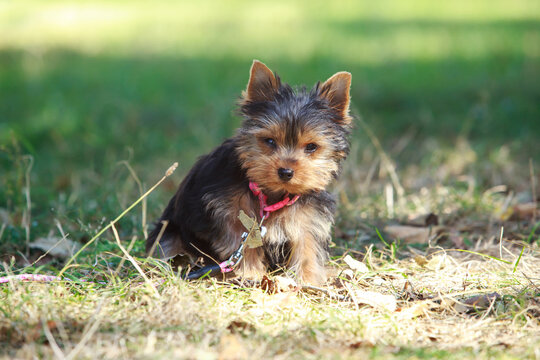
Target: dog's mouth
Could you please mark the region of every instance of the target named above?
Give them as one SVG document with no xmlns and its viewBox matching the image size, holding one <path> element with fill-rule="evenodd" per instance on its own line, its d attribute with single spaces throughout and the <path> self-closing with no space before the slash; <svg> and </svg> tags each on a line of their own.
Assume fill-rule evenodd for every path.
<svg viewBox="0 0 540 360">
<path fill-rule="evenodd" d="M 292 196 L 297 195 L 301 195 L 306 193 L 311 190 L 299 184 L 295 184 L 290 182 L 275 181 L 277 182 L 264 182 L 260 185 L 270 194 L 274 194 L 276 198 L 282 197 L 288 194 Z"/>
</svg>

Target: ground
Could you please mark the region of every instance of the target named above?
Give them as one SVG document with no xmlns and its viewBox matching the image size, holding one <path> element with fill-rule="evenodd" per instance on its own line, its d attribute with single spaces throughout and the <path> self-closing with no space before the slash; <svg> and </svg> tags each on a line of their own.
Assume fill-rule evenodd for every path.
<svg viewBox="0 0 540 360">
<path fill-rule="evenodd" d="M 537 1 L 371 2 L 223 2 L 65 1 L 0 2 L 0 276 L 30 273 L 63 276 L 65 281 L 0 284 L 0 355 L 9 358 L 314 358 L 540 358 L 540 232 L 538 215 L 540 132 L 540 6 Z M 289 83 L 311 85 L 343 69 L 352 72 L 352 111 L 355 116 L 351 153 L 340 177 L 330 189 L 338 199 L 328 283 L 318 288 L 286 283 L 287 274 L 272 274 L 260 285 L 209 279 L 186 283 L 164 264 L 144 259 L 144 236 L 194 161 L 233 134 L 240 121 L 234 106 L 247 81 L 251 60 L 260 59 Z M 130 211 L 123 212 L 157 182 L 175 161 L 179 168 Z M 109 229 L 94 237 L 114 219 L 118 237 Z M 63 239 L 60 245 L 45 255 L 42 249 Z M 65 244 L 85 249 L 75 257 L 73 249 Z"/>
</svg>

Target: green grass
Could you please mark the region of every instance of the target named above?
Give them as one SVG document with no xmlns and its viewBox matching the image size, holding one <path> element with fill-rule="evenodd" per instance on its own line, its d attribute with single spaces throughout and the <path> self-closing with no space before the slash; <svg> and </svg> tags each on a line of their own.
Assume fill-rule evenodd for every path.
<svg viewBox="0 0 540 360">
<path fill-rule="evenodd" d="M 415 307 L 421 294 L 453 297 L 472 282 L 476 293 L 498 292 L 516 299 L 514 303 L 503 300 L 478 315 L 457 313 L 440 302 L 418 318 L 404 319 L 398 314 L 332 301 L 319 294 L 293 293 L 291 306 L 269 314 L 257 301 L 258 289 L 243 289 L 212 282 L 185 284 L 168 271 L 145 268 L 156 281 L 167 279 L 158 289 L 162 297 L 153 299 L 146 288 L 136 284 L 143 278 L 128 264 L 116 275 L 122 254 L 108 231 L 74 261 L 79 265 L 66 273 L 73 278 L 107 279 L 108 284 L 0 285 L 0 346 L 8 357 L 54 356 L 41 320 L 54 322 L 50 332 L 64 354 L 71 352 L 97 318 L 101 325 L 80 351 L 79 357 L 150 357 L 218 357 L 228 341 L 259 357 L 484 358 L 539 357 L 534 347 L 538 301 L 538 226 L 534 219 L 512 215 L 513 205 L 533 201 L 533 185 L 538 196 L 540 113 L 540 4 L 536 1 L 347 1 L 341 2 L 285 1 L 259 2 L 233 1 L 75 1 L 0 1 L 0 258 L 5 272 L 57 273 L 67 259 L 52 258 L 25 268 L 42 254 L 27 250 L 26 242 L 51 234 L 84 244 L 141 195 L 136 181 L 123 161 L 127 160 L 146 191 L 175 160 L 181 163 L 176 173 L 148 197 L 147 212 L 137 207 L 116 224 L 125 248 L 134 236 L 133 256 L 143 256 L 143 214 L 153 222 L 194 160 L 233 134 L 240 122 L 234 105 L 247 82 L 251 59 L 260 59 L 289 83 L 311 85 L 343 69 L 353 73 L 352 108 L 358 119 L 352 138 L 352 151 L 340 180 L 331 188 L 340 201 L 332 253 L 337 260 L 347 251 L 383 272 L 350 281 L 354 288 L 366 288 L 395 296 L 402 309 Z M 433 211 L 443 227 L 430 245 L 395 242 L 383 233 L 387 246 L 381 242 L 375 230 Z M 493 265 L 494 259 L 466 253 L 448 252 L 453 264 L 444 269 L 423 269 L 410 261 L 418 255 L 430 260 L 439 246 L 447 249 L 459 247 L 513 263 Z M 250 325 L 232 340 L 228 326 L 239 317 Z M 404 297 L 401 279 L 413 277 L 415 300 Z M 441 332 L 421 337 L 429 327 Z M 497 246 L 502 225 L 504 248 Z M 463 333 L 463 329 L 477 327 L 479 333 Z M 102 312 L 95 312 L 103 298 Z M 457 342 L 452 334 L 464 334 Z"/>
</svg>

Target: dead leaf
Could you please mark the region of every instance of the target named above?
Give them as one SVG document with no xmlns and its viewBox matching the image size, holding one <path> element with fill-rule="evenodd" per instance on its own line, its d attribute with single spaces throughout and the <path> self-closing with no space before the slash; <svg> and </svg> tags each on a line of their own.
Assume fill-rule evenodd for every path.
<svg viewBox="0 0 540 360">
<path fill-rule="evenodd" d="M 60 258 L 67 258 L 72 256 L 76 252 L 80 249 L 80 244 L 68 239 L 52 236 L 42 237 L 37 239 L 33 242 L 29 244 L 29 247 L 33 249 L 38 249 L 51 255 Z"/>
<path fill-rule="evenodd" d="M 291 278 L 282 276 L 277 276 L 270 278 L 264 274 L 261 282 L 260 287 L 265 293 L 270 294 L 274 294 L 278 292 L 294 291 L 298 289 L 298 286 L 295 280 Z"/>
<path fill-rule="evenodd" d="M 370 291 L 365 291 L 357 289 L 352 288 L 352 286 L 348 284 L 345 284 L 350 296 L 356 304 L 363 304 L 371 306 L 375 308 L 381 308 L 388 311 L 392 312 L 396 311 L 397 307 L 397 302 L 394 296 L 379 293 Z"/>
<path fill-rule="evenodd" d="M 298 286 L 295 280 L 291 278 L 282 276 L 275 276 L 274 279 L 275 285 L 277 289 L 277 291 L 283 292 L 288 291 L 295 291 L 298 287 Z"/>
<path fill-rule="evenodd" d="M 528 219 L 540 214 L 537 207 L 537 203 L 535 202 L 531 202 L 527 203 L 517 204 L 513 206 L 513 212 L 512 217 L 514 217 L 518 219 Z"/>
<path fill-rule="evenodd" d="M 333 289 L 342 289 L 344 286 L 343 280 L 337 277 L 335 278 L 333 278 L 329 284 L 329 287 Z"/>
<path fill-rule="evenodd" d="M 253 332 L 255 331 L 255 327 L 250 323 L 247 322 L 243 320 L 235 320 L 230 322 L 227 328 L 232 334 L 236 334 L 238 333 L 242 335 L 246 335 L 246 333 Z"/>
<path fill-rule="evenodd" d="M 250 217 L 242 210 L 240 210 L 238 218 L 242 224 L 246 229 L 246 230 L 250 235 L 246 240 L 245 245 L 249 248 L 255 248 L 259 247 L 263 245 L 262 240 L 261 230 L 258 223 L 257 223 L 256 219 Z"/>
<path fill-rule="evenodd" d="M 502 298 L 502 296 L 496 292 L 492 292 L 492 293 L 473 296 L 465 299 L 459 302 L 456 301 L 453 307 L 457 311 L 462 313 L 471 311 L 487 309 L 494 302 Z"/>
<path fill-rule="evenodd" d="M 351 270 L 355 271 L 357 273 L 365 273 L 369 272 L 369 270 L 367 266 L 363 263 L 353 258 L 349 255 L 346 255 L 344 259 L 343 259 L 345 263 L 349 266 Z"/>
<path fill-rule="evenodd" d="M 384 228 L 384 231 L 394 239 L 399 239 L 406 244 L 417 243 L 428 243 L 430 236 L 436 233 L 438 229 L 435 227 L 430 228 L 426 227 L 418 227 L 402 225 L 389 225 Z"/>
<path fill-rule="evenodd" d="M 274 281 L 266 275 L 263 275 L 259 286 L 263 292 L 270 294 L 273 294 L 277 292 L 277 290 Z"/>
<path fill-rule="evenodd" d="M 376 345 L 374 343 L 368 340 L 362 340 L 349 344 L 349 347 L 353 349 L 368 348 L 372 348 Z"/>
<path fill-rule="evenodd" d="M 448 235 L 449 240 L 453 243 L 455 248 L 461 249 L 465 249 L 466 245 L 463 237 L 459 231 L 451 230 Z"/>
<path fill-rule="evenodd" d="M 434 255 L 436 256 L 432 256 L 432 257 L 425 266 L 429 269 L 435 271 L 441 270 L 441 269 L 445 268 L 449 261 L 446 255 Z"/>
<path fill-rule="evenodd" d="M 435 226 L 439 224 L 439 220 L 437 215 L 433 213 L 428 213 L 430 214 L 425 214 L 411 218 L 407 221 L 407 225 L 409 225 L 417 227 L 424 227 L 431 226 L 435 225 Z"/>
<path fill-rule="evenodd" d="M 427 261 L 426 257 L 420 255 L 416 255 L 414 258 L 414 260 L 417 264 L 421 266 L 426 266 L 424 265 L 428 264 L 428 259 Z"/>
<path fill-rule="evenodd" d="M 295 306 L 298 302 L 298 300 L 295 292 L 287 292 L 277 293 L 273 295 L 268 294 L 261 291 L 252 291 L 250 298 L 255 304 L 251 310 L 254 316 L 260 316 L 264 314 L 291 308 Z"/>
<path fill-rule="evenodd" d="M 467 298 L 464 302 L 467 306 L 468 305 L 478 308 L 486 308 L 490 306 L 493 301 L 497 300 L 502 298 L 501 295 L 496 292 L 492 292 L 492 293 L 480 295 L 475 296 Z"/>
<path fill-rule="evenodd" d="M 354 278 L 354 272 L 350 269 L 346 269 L 341 272 L 340 277 L 343 277 L 344 279 L 351 280 Z"/>
<path fill-rule="evenodd" d="M 381 285 L 385 284 L 385 280 L 382 277 L 378 276 L 373 276 L 375 277 L 371 278 L 371 283 L 375 286 L 383 286 Z"/>
<path fill-rule="evenodd" d="M 428 301 L 421 301 L 415 302 L 409 307 L 401 309 L 400 313 L 400 317 L 405 320 L 405 319 L 409 320 L 414 318 L 426 315 L 428 311 L 434 308 L 440 306 L 431 301 L 427 300 Z"/>
</svg>

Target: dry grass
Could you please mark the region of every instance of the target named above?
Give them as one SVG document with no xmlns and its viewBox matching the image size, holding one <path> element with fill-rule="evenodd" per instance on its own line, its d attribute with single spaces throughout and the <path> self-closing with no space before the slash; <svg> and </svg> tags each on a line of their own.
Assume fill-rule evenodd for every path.
<svg viewBox="0 0 540 360">
<path fill-rule="evenodd" d="M 351 275 L 341 258 L 332 263 L 336 275 L 325 288 L 327 293 L 304 289 L 268 294 L 258 287 L 241 287 L 236 284 L 210 280 L 186 283 L 171 271 L 153 264 L 140 263 L 158 289 L 158 295 L 146 286 L 141 276 L 127 268 L 120 274 L 99 266 L 81 272 L 89 282 L 14 283 L 3 286 L 1 296 L 0 337 L 3 343 L 2 352 L 9 358 L 162 358 L 334 358 L 366 356 L 393 358 L 409 357 L 510 358 L 539 357 L 540 327 L 540 278 L 540 261 L 538 245 L 526 245 L 515 272 L 514 267 L 522 248 L 506 242 L 502 249 L 504 262 L 468 253 L 431 249 L 421 255 L 403 250 L 404 259 L 391 261 L 386 251 L 369 250 L 364 255 L 370 271 Z M 392 311 L 375 300 L 368 306 L 354 296 L 362 291 L 372 291 L 396 298 L 397 308 Z M 484 254 L 498 253 L 501 245 L 491 242 L 474 249 Z M 472 300 L 477 299 L 477 307 L 466 307 Z M 334 299 L 339 293 L 347 298 L 341 301 Z"/>
</svg>

